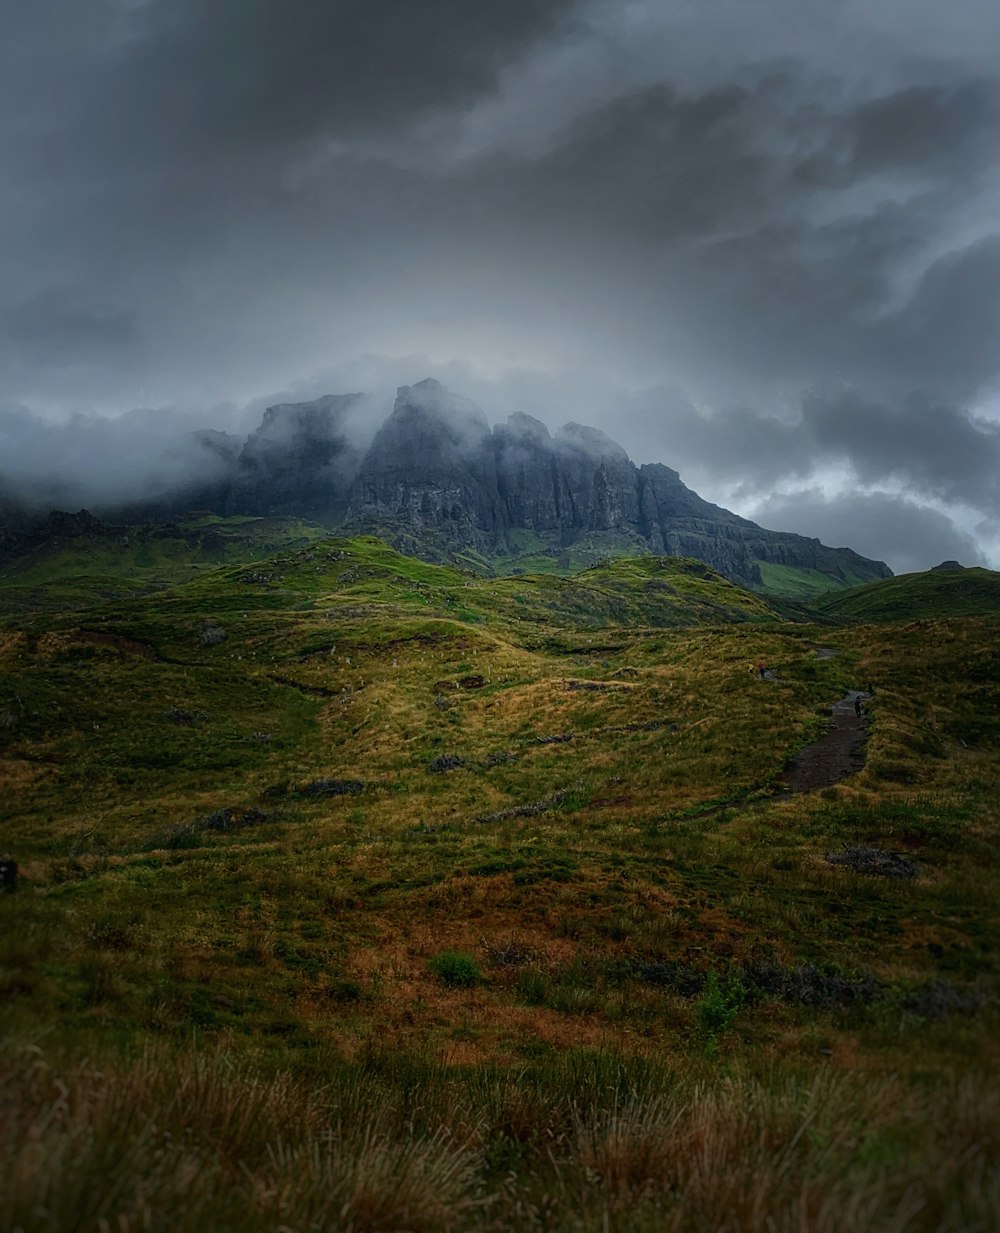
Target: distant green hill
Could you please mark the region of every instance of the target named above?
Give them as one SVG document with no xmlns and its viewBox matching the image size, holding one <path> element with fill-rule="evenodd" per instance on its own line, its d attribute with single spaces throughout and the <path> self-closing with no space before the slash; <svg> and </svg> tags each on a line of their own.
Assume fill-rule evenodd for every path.
<svg viewBox="0 0 1000 1233">
<path fill-rule="evenodd" d="M 1000 573 L 977 567 L 957 570 L 934 570 L 897 576 L 818 598 L 813 601 L 813 608 L 824 616 L 856 621 L 887 621 L 954 616 L 1000 615 Z"/>
<path fill-rule="evenodd" d="M 194 578 L 220 566 L 260 561 L 279 551 L 325 540 L 337 530 L 303 518 L 283 516 L 221 516 L 206 512 L 192 513 L 169 523 L 116 524 L 83 512 L 55 513 L 0 553 L 0 592 L 8 611 L 25 611 L 69 607 L 82 608 L 135 595 L 148 594 Z M 488 578 L 533 576 L 574 577 L 608 559 L 709 561 L 720 554 L 729 564 L 709 571 L 720 581 L 753 575 L 752 583 L 735 582 L 762 596 L 765 609 L 769 597 L 806 602 L 833 590 L 865 583 L 864 559 L 811 542 L 811 564 L 798 566 L 768 562 L 753 545 L 726 549 L 696 533 L 693 523 L 685 537 L 653 555 L 646 539 L 626 531 L 583 533 L 570 547 L 560 546 L 557 536 L 544 537 L 526 529 L 509 531 L 503 551 L 491 553 L 455 543 L 433 527 L 402 527 L 396 522 L 374 520 L 374 525 L 356 533 L 380 538 L 401 554 Z M 744 598 L 735 607 L 746 610 Z"/>
<path fill-rule="evenodd" d="M 348 537 L 329 537 L 248 565 L 218 569 L 173 589 L 157 602 L 160 608 L 193 604 L 225 610 L 234 605 L 250 609 L 325 610 L 331 619 L 385 620 L 413 616 L 450 619 L 483 626 L 526 625 L 589 628 L 612 624 L 672 626 L 775 620 L 777 615 L 762 597 L 740 589 L 701 561 L 667 557 L 622 558 L 602 562 L 569 578 L 546 574 L 493 578 L 404 556 L 373 536 Z"/>
<path fill-rule="evenodd" d="M 78 515 L 55 515 L 45 522 L 20 546 L 16 554 L 0 562 L 0 599 L 8 611 L 88 607 L 110 600 L 150 593 L 194 578 L 204 571 L 212 571 L 223 565 L 258 561 L 286 548 L 301 546 L 327 535 L 323 529 L 314 524 L 291 518 L 194 516 L 174 523 L 149 526 L 116 526 L 82 513 Z"/>
</svg>

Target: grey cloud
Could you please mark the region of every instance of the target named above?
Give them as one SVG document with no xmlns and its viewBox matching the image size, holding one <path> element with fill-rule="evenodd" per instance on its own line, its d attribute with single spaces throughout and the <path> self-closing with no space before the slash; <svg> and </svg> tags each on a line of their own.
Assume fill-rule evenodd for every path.
<svg viewBox="0 0 1000 1233">
<path fill-rule="evenodd" d="M 812 108 L 809 121 L 822 135 L 818 149 L 798 164 L 795 175 L 809 183 L 839 187 L 863 177 L 899 172 L 928 177 L 943 173 L 973 173 L 990 164 L 990 145 L 995 139 L 999 119 L 997 83 L 980 78 L 957 83 L 911 86 L 864 101 L 853 107 L 825 115 Z"/>
<path fill-rule="evenodd" d="M 0 331 L 25 359 L 48 364 L 85 363 L 106 363 L 111 352 L 115 358 L 135 348 L 142 338 L 134 316 L 127 312 L 88 305 L 71 293 L 58 288 L 49 288 L 6 311 L 0 318 Z"/>
<path fill-rule="evenodd" d="M 661 370 L 717 402 L 755 395 L 777 375 L 788 389 L 822 380 L 847 381 L 893 396 L 920 387 L 956 399 L 974 399 L 1000 370 L 995 341 L 1000 289 L 995 237 L 982 238 L 982 219 L 970 218 L 971 202 L 986 202 L 998 177 L 993 153 L 1000 136 L 997 86 L 977 79 L 883 93 L 852 106 L 820 89 L 794 64 L 693 93 L 663 81 L 628 92 L 587 111 L 551 135 L 545 154 L 482 156 L 448 179 L 465 206 L 487 221 L 499 204 L 524 235 L 547 233 L 553 251 L 577 252 L 581 270 L 612 286 L 604 268 L 610 264 L 632 294 L 627 316 L 635 356 L 657 357 Z M 910 180 L 905 188 L 895 183 L 902 168 Z"/>
<path fill-rule="evenodd" d="M 420 317 L 454 333 L 454 318 L 480 314 L 485 328 L 535 329 L 532 306 L 540 302 L 583 355 L 599 337 L 620 377 L 633 365 L 670 376 L 718 402 L 753 396 L 778 373 L 787 388 L 843 378 L 874 389 L 935 388 L 949 396 L 972 397 L 998 368 L 990 330 L 1000 273 L 961 230 L 950 236 L 951 252 L 896 306 L 900 270 L 921 272 L 992 165 L 988 138 L 998 136 L 994 86 L 976 76 L 899 89 L 894 82 L 853 104 L 820 80 L 804 59 L 775 67 L 739 66 L 739 49 L 722 44 L 723 79 L 701 89 L 686 83 L 683 66 L 665 63 L 654 83 L 630 89 L 627 72 L 610 99 L 584 106 L 537 157 L 490 155 L 455 163 L 446 125 L 426 147 L 413 138 L 413 123 L 432 111 L 455 115 L 503 84 L 502 69 L 535 48 L 568 45 L 567 22 L 584 10 L 570 0 L 485 6 L 442 0 L 427 5 L 237 1 L 208 6 L 155 0 L 139 6 L 98 5 L 89 28 L 70 23 L 78 52 L 76 91 L 22 92 L 19 107 L 30 120 L 8 125 L 15 164 L 40 210 L 19 213 L 39 262 L 14 269 L 10 286 L 30 300 L 32 277 L 107 278 L 161 342 L 147 353 L 151 365 L 207 343 L 216 367 L 239 365 L 240 321 L 254 317 L 260 298 L 301 300 L 297 321 L 280 308 L 268 343 L 293 355 L 312 326 L 314 289 L 337 317 L 389 319 L 419 280 L 427 286 Z M 901 199 L 841 200 L 847 181 L 902 165 L 921 170 L 927 190 Z M 838 185 L 822 187 L 800 174 L 805 159 L 842 149 Z M 397 145 L 410 133 L 414 157 L 395 167 L 373 133 Z M 55 31 L 52 54 L 64 69 L 67 37 Z M 209 339 L 236 327 L 232 350 Z M 960 329 L 946 328 L 957 307 L 966 309 Z M 256 359 L 260 344 L 252 337 L 243 348 Z"/>
<path fill-rule="evenodd" d="M 811 440 L 798 424 L 744 407 L 731 408 L 709 415 L 698 411 L 681 390 L 660 387 L 650 389 L 632 397 L 623 416 L 626 443 L 634 454 L 645 443 L 651 459 L 665 462 L 682 471 L 693 467 L 756 493 L 790 477 L 810 477 L 816 464 Z"/>
<path fill-rule="evenodd" d="M 848 545 L 864 555 L 885 561 L 897 573 L 925 570 L 946 560 L 958 560 L 966 566 L 987 564 L 975 540 L 944 513 L 905 497 L 882 492 L 828 496 L 815 488 L 790 495 L 773 497 L 755 507 L 753 517 L 762 525 L 778 530 L 790 530 L 818 538 L 834 546 Z"/>
<path fill-rule="evenodd" d="M 955 505 L 1000 513 L 1000 427 L 951 404 L 914 396 L 896 403 L 879 401 L 849 388 L 808 391 L 797 409 L 788 408 L 783 418 L 744 407 L 701 414 L 680 392 L 656 388 L 632 399 L 626 419 L 634 438 L 651 442 L 656 455 L 678 468 L 711 477 L 750 501 L 780 486 L 807 480 L 821 471 L 845 471 L 864 489 L 887 483 Z"/>
<path fill-rule="evenodd" d="M 762 184 L 770 171 L 770 161 L 752 147 L 753 111 L 760 100 L 743 87 L 730 84 L 699 95 L 682 95 L 667 83 L 660 83 L 579 117 L 557 136 L 548 158 L 501 168 L 502 180 L 520 194 L 523 204 L 567 220 L 585 223 L 597 230 L 622 230 L 654 240 L 709 233 L 737 212 L 744 218 L 755 215 L 761 207 Z"/>
<path fill-rule="evenodd" d="M 211 482 L 221 474 L 224 463 L 225 434 L 201 431 L 206 427 L 198 415 L 160 409 L 137 410 L 116 418 L 77 415 L 62 423 L 53 423 L 22 407 L 0 408 L 0 494 L 36 508 L 105 508 L 122 503 L 154 501 L 177 488 Z"/>
<path fill-rule="evenodd" d="M 995 83 L 980 80 L 904 89 L 849 106 L 836 97 L 827 99 L 796 65 L 764 66 L 744 81 L 732 81 L 693 93 L 664 80 L 615 98 L 580 115 L 553 135 L 547 157 L 528 162 L 525 191 L 545 194 L 548 205 L 569 215 L 629 224 L 655 239 L 668 240 L 678 235 L 712 235 L 717 227 L 735 225 L 745 239 L 765 219 L 797 219 L 817 187 L 839 191 L 857 180 L 901 170 L 932 181 L 947 173 L 968 181 L 993 171 L 995 142 L 1000 135 L 1000 93 Z"/>
<path fill-rule="evenodd" d="M 910 398 L 905 404 L 887 405 L 866 400 L 851 390 L 829 394 L 813 393 L 803 401 L 803 427 L 817 458 L 847 459 L 860 481 L 868 485 L 895 478 L 913 491 L 1000 510 L 1000 429 L 985 422 L 977 422 L 965 411 L 924 398 Z"/>
<path fill-rule="evenodd" d="M 1000 372 L 1000 352 L 996 343 L 1000 336 L 1000 232 L 939 259 L 926 270 L 910 302 L 875 334 L 887 349 L 889 362 L 908 377 L 912 386 L 972 398 Z"/>
<path fill-rule="evenodd" d="M 124 152 L 146 163 L 220 156 L 228 161 L 278 150 L 283 158 L 309 139 L 342 140 L 410 124 L 426 110 L 458 107 L 489 87 L 506 61 L 547 33 L 574 0 L 511 0 L 499 5 L 474 5 L 462 0 L 434 0 L 416 5 L 409 0 L 331 0 L 327 3 L 304 0 L 218 0 L 209 6 L 194 0 L 151 0 L 131 9 L 106 54 L 103 75 L 91 85 L 90 104 L 104 120 L 115 158 Z"/>
<path fill-rule="evenodd" d="M 931 86 L 914 87 L 866 102 L 855 110 L 849 121 L 853 143 L 851 167 L 855 174 L 871 174 L 892 167 L 929 169 L 959 157 L 986 132 L 997 128 L 997 93 L 991 82 L 972 81 L 953 87 Z"/>
</svg>

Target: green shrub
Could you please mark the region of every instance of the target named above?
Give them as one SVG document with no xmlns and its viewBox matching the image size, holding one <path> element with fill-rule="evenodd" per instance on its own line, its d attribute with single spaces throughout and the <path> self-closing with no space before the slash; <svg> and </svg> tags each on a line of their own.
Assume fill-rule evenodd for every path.
<svg viewBox="0 0 1000 1233">
<path fill-rule="evenodd" d="M 697 1014 L 699 1026 L 710 1040 L 718 1034 L 726 1032 L 732 1025 L 746 998 L 746 990 L 739 975 L 733 974 L 720 983 L 717 974 L 713 971 L 708 974 L 702 995 L 697 1004 Z"/>
<path fill-rule="evenodd" d="M 482 978 L 482 974 L 473 957 L 463 953 L 454 951 L 443 951 L 429 960 L 427 969 L 444 984 L 450 987 L 470 987 L 476 985 Z"/>
</svg>

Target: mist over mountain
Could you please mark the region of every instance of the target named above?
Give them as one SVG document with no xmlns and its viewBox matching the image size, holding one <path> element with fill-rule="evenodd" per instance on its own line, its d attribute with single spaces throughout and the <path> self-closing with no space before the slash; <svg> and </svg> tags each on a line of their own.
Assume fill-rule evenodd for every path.
<svg viewBox="0 0 1000 1233">
<path fill-rule="evenodd" d="M 160 473 L 151 458 L 136 472 L 143 489 L 100 486 L 100 477 L 85 471 L 40 483 L 25 501 L 24 490 L 8 489 L 0 515 L 10 553 L 61 497 L 88 494 L 92 510 L 113 521 L 166 520 L 200 508 L 221 515 L 292 516 L 357 533 L 374 532 L 398 547 L 432 560 L 454 560 L 487 569 L 499 558 L 536 555 L 568 568 L 577 552 L 696 556 L 743 586 L 762 587 L 773 581 L 768 567 L 814 572 L 831 585 L 848 585 L 892 573 L 884 563 L 792 533 L 773 532 L 701 498 L 681 481 L 678 472 L 661 463 L 634 464 L 624 449 L 601 430 L 570 421 L 553 433 L 539 420 L 519 411 L 492 427 L 480 406 L 431 378 L 398 388 L 393 408 L 366 445 L 359 433 L 359 415 L 370 425 L 371 401 L 358 392 L 266 407 L 260 425 L 242 441 L 214 429 L 189 433 L 162 452 Z"/>
</svg>

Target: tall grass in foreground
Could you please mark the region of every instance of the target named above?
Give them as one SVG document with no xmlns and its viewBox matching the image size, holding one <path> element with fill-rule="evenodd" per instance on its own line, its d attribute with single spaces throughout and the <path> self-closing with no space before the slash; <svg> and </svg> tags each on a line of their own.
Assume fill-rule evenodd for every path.
<svg viewBox="0 0 1000 1233">
<path fill-rule="evenodd" d="M 996 1139 L 1000 1118 L 1000 1082 L 957 1079 L 916 1086 L 897 1077 L 820 1070 L 813 1077 L 713 1075 L 686 1079 L 649 1063 L 575 1054 L 519 1071 L 456 1072 L 404 1060 L 332 1065 L 321 1077 L 259 1074 L 221 1052 L 179 1053 L 157 1046 L 131 1058 L 64 1064 L 34 1048 L 8 1050 L 0 1063 L 0 1226 L 5 1230 L 116 1233 L 201 1230 L 378 1231 L 493 1230 L 752 1230 L 845 1233 L 879 1230 L 988 1230 L 1000 1208 Z"/>
</svg>

